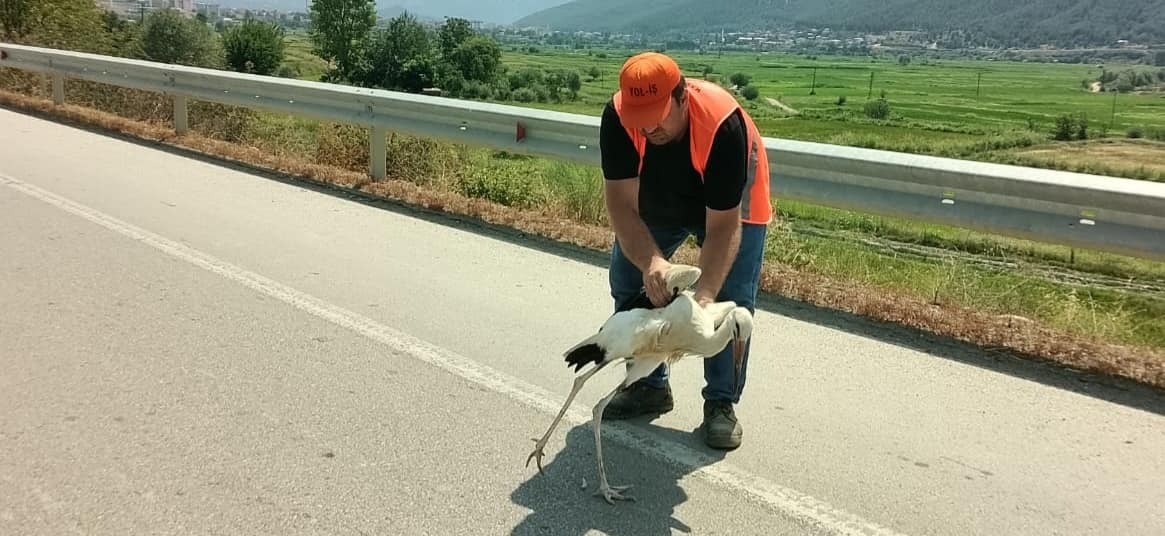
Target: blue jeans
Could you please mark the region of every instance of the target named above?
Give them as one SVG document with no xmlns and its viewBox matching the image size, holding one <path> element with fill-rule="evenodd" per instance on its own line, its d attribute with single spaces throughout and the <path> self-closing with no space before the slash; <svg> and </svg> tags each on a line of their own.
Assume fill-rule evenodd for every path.
<svg viewBox="0 0 1165 536">
<path fill-rule="evenodd" d="M 755 304 L 768 226 L 742 223 L 740 246 L 735 259 L 717 297 L 717 301 L 731 300 L 755 313 Z M 734 370 L 730 344 L 715 357 L 703 360 L 706 385 L 701 393 L 705 400 L 739 402 L 744 387 L 751 339 L 746 342 L 738 391 L 733 392 L 733 380 Z M 623 310 L 628 302 L 643 290 L 642 275 L 639 269 L 625 257 L 616 239 L 612 252 L 609 270 L 609 281 L 616 312 Z M 686 238 L 693 236 L 701 247 L 705 236 L 703 228 L 668 227 L 648 226 L 649 230 L 661 251 L 669 260 Z M 662 365 L 651 374 L 639 381 L 651 386 L 661 388 L 667 385 L 669 375 L 666 365 Z"/>
</svg>

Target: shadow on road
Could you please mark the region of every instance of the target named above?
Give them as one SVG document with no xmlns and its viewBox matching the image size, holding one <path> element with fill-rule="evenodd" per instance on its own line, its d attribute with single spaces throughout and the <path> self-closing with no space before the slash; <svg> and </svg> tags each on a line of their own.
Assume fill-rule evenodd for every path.
<svg viewBox="0 0 1165 536">
<path fill-rule="evenodd" d="M 689 526 L 675 516 L 676 508 L 689 498 L 678 482 L 689 473 L 689 469 L 666 463 L 622 445 L 604 433 L 603 452 L 609 480 L 612 485 L 633 485 L 627 492 L 635 498 L 635 502 L 619 501 L 610 506 L 602 497 L 594 495 L 598 482 L 592 427 L 588 424 L 574 427 L 567 432 L 564 444 L 556 444 L 557 435 L 547 444 L 544 464 L 545 474 L 538 474 L 533 462 L 530 466 L 531 476 L 510 495 L 514 503 L 533 510 L 510 533 L 515 536 L 547 535 L 581 535 L 596 531 L 607 534 L 646 536 L 693 532 Z M 652 435 L 700 450 L 709 465 L 722 460 L 725 453 L 704 447 L 698 432 L 668 429 L 634 420 L 626 422 L 603 422 L 603 432 L 610 426 L 632 426 L 648 429 Z M 586 489 L 581 487 L 585 477 Z"/>
<path fill-rule="evenodd" d="M 1002 349 L 988 349 L 951 338 L 931 334 L 903 326 L 878 321 L 762 292 L 758 298 L 757 309 L 879 341 L 897 345 L 944 359 L 951 360 L 1157 414 L 1165 416 L 1165 391 L 1117 377 L 1083 372 Z M 2 107 L 12 112 L 66 125 L 70 127 L 232 170 L 250 174 L 324 194 L 475 233 L 522 247 L 533 249 L 600 267 L 606 267 L 608 257 L 604 253 L 530 234 L 470 217 L 429 210 L 300 177 L 296 177 L 240 162 L 230 161 L 183 148 L 140 139 L 41 112 Z M 606 295 L 595 298 L 606 300 Z"/>
</svg>

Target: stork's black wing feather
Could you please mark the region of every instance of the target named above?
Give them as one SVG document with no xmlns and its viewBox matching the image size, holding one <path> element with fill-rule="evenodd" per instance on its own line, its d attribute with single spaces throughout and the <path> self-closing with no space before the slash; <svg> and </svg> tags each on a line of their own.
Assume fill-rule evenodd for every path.
<svg viewBox="0 0 1165 536">
<path fill-rule="evenodd" d="M 576 372 L 580 371 L 584 366 L 590 363 L 601 363 L 605 357 L 605 353 L 597 344 L 591 343 L 579 347 L 567 353 L 564 360 L 568 363 L 568 368 L 573 366 Z"/>
</svg>

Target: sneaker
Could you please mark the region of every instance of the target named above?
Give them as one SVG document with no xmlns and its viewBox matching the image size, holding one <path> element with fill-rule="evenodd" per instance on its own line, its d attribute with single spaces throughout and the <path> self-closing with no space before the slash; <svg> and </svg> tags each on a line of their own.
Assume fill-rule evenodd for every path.
<svg viewBox="0 0 1165 536">
<path fill-rule="evenodd" d="M 704 422 L 705 442 L 710 447 L 718 449 L 734 449 L 740 446 L 742 441 L 742 428 L 735 414 L 733 405 L 729 402 L 723 401 L 709 400 L 704 403 Z"/>
<path fill-rule="evenodd" d="M 617 420 L 626 419 L 641 415 L 650 414 L 660 415 L 672 411 L 674 403 L 670 386 L 659 388 L 652 387 L 641 382 L 637 382 L 627 389 L 615 396 L 604 410 L 603 418 Z"/>
</svg>

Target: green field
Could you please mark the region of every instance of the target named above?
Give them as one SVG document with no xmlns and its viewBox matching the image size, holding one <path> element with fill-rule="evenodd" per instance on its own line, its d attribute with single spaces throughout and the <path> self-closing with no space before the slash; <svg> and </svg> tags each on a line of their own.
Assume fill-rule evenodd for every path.
<svg viewBox="0 0 1165 536">
<path fill-rule="evenodd" d="M 879 98 L 883 90 L 899 122 L 917 128 L 979 135 L 1014 130 L 1028 130 L 1028 119 L 1048 129 L 1058 114 L 1084 112 L 1098 129 L 1114 121 L 1109 131 L 1122 133 L 1131 126 L 1165 128 L 1165 92 L 1145 95 L 1118 94 L 1114 118 L 1112 92 L 1094 93 L 1083 87 L 1083 80 L 1096 80 L 1102 72 L 1097 66 L 1009 62 L 928 60 L 926 64 L 899 65 L 895 58 L 841 57 L 818 57 L 814 60 L 792 55 L 727 53 L 723 55 L 670 52 L 689 77 L 702 78 L 706 64 L 724 79 L 736 72 L 748 73 L 760 90 L 760 99 L 775 98 L 799 112 L 837 116 L 844 110 L 859 116 L 870 92 L 870 77 L 873 72 L 872 98 Z M 606 51 L 607 58 L 598 58 L 599 51 L 556 50 L 537 53 L 505 51 L 503 63 L 514 70 L 528 65 L 544 69 L 575 69 L 585 74 L 592 66 L 603 72 L 602 80 L 586 81 L 579 102 L 553 106 L 558 109 L 581 113 L 594 113 L 617 87 L 617 72 L 628 51 Z M 756 114 L 764 120 L 766 133 L 786 130 L 791 136 L 801 132 L 807 137 L 821 139 L 845 132 L 849 126 L 825 119 L 800 119 L 796 127 L 779 125 L 785 113 Z M 1108 65 L 1107 69 L 1118 71 L 1128 68 L 1153 71 L 1161 68 L 1126 65 Z M 839 96 L 848 98 L 844 106 L 836 105 Z M 757 107 L 758 111 L 779 111 L 773 107 Z"/>
</svg>

